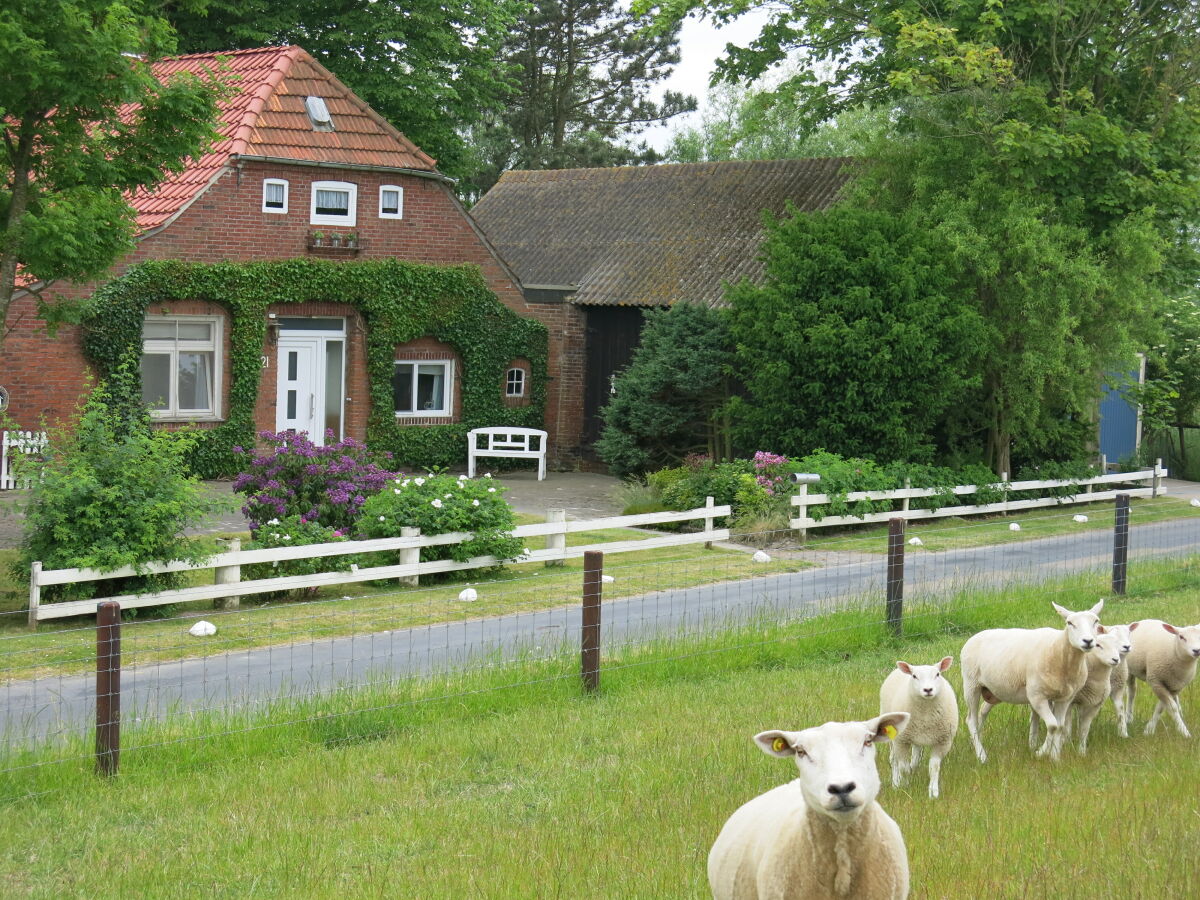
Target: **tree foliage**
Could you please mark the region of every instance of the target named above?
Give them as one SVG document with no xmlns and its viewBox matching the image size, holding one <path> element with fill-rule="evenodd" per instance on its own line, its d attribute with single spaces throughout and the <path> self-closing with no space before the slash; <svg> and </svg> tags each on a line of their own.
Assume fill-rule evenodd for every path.
<svg viewBox="0 0 1200 900">
<path fill-rule="evenodd" d="M 137 0 L 68 0 L 49 4 L 25 0 L 11 0 L 0 11 L 0 58 L 7 61 L 0 79 L 0 343 L 6 332 L 7 316 L 19 276 L 23 287 L 60 279 L 83 280 L 99 275 L 132 244 L 136 221 L 124 193 L 139 187 L 152 188 L 203 148 L 214 133 L 217 87 L 213 80 L 179 74 L 163 84 L 153 76 L 149 61 L 174 51 L 174 36 L 154 4 Z"/>
<path fill-rule="evenodd" d="M 516 89 L 501 111 L 473 131 L 478 156 L 473 185 L 482 194 L 509 168 L 548 169 L 654 162 L 657 156 L 646 145 L 631 146 L 629 140 L 646 127 L 695 108 L 695 98 L 668 91 L 658 102 L 649 95 L 679 61 L 678 26 L 651 34 L 643 33 L 636 19 L 617 0 L 533 0 L 518 20 L 503 48 L 503 57 L 516 73 Z"/>
<path fill-rule="evenodd" d="M 937 242 L 920 223 L 902 215 L 841 206 L 823 213 L 799 214 L 769 223 L 765 247 L 766 277 L 761 286 L 745 280 L 728 291 L 731 307 L 730 330 L 736 346 L 735 374 L 745 385 L 747 397 L 734 403 L 739 442 L 798 457 L 817 448 L 882 461 L 928 462 L 935 453 L 940 424 L 978 379 L 970 375 L 986 335 L 980 315 L 957 296 L 952 270 L 944 264 Z"/>
<path fill-rule="evenodd" d="M 264 45 L 295 44 L 304 48 L 417 145 L 438 160 L 440 170 L 455 178 L 465 175 L 468 152 L 463 134 L 487 112 L 498 108 L 509 89 L 508 67 L 499 48 L 513 27 L 521 5 L 512 0 L 339 0 L 296 3 L 285 0 L 211 0 L 202 11 L 191 7 L 172 11 L 171 18 L 179 33 L 181 48 L 187 52 L 231 50 Z"/>
<path fill-rule="evenodd" d="M 628 367 L 615 378 L 615 393 L 600 413 L 605 424 L 595 450 L 617 475 L 678 463 L 689 453 L 703 452 L 714 458 L 730 455 L 728 428 L 718 412 L 731 393 L 727 370 L 731 341 L 722 312 L 696 304 L 678 303 L 669 309 L 648 311 L 639 345 Z"/>
</svg>

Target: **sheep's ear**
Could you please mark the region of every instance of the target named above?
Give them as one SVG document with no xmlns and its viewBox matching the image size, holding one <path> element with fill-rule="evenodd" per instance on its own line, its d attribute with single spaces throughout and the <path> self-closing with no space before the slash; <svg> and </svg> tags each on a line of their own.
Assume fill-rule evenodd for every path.
<svg viewBox="0 0 1200 900">
<path fill-rule="evenodd" d="M 795 755 L 794 741 L 797 736 L 797 732 L 786 732 L 778 730 L 770 730 L 757 734 L 754 738 L 755 743 L 768 755 L 783 758 Z"/>
<path fill-rule="evenodd" d="M 883 742 L 895 740 L 899 733 L 903 731 L 910 718 L 910 714 L 906 712 L 890 712 L 882 715 L 865 723 L 869 731 L 874 732 L 874 741 Z"/>
<path fill-rule="evenodd" d="M 910 675 L 912 674 L 912 670 L 910 664 L 899 659 L 896 663 L 896 668 L 905 674 Z"/>
<path fill-rule="evenodd" d="M 1105 601 L 1102 597 L 1091 609 L 1090 612 L 1094 615 L 1099 616 L 1104 606 Z"/>
<path fill-rule="evenodd" d="M 1130 631 L 1131 632 L 1135 631 L 1141 623 L 1139 622 L 1134 622 L 1128 626 Z"/>
<path fill-rule="evenodd" d="M 1162 626 L 1166 631 L 1172 634 L 1179 635 L 1178 629 L 1174 626 L 1170 624 L 1163 622 Z"/>
<path fill-rule="evenodd" d="M 1107 628 L 1101 624 L 1097 623 L 1096 630 L 1097 634 L 1107 634 Z"/>
<path fill-rule="evenodd" d="M 953 656 L 945 656 L 938 664 L 938 669 L 941 673 L 947 671 L 953 664 Z"/>
<path fill-rule="evenodd" d="M 1054 609 L 1063 619 L 1067 619 L 1073 613 L 1056 603 L 1051 602 Z"/>
</svg>

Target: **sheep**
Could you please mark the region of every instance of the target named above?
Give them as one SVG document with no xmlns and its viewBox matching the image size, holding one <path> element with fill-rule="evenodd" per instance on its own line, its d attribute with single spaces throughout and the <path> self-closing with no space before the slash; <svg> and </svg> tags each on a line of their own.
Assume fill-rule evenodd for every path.
<svg viewBox="0 0 1200 900">
<path fill-rule="evenodd" d="M 1078 726 L 1078 749 L 1081 756 L 1086 754 L 1088 737 L 1092 723 L 1110 692 L 1110 675 L 1122 660 L 1121 649 L 1124 638 L 1119 634 L 1102 626 L 1097 626 L 1098 635 L 1093 648 L 1086 656 L 1087 675 L 1084 683 L 1071 703 L 1067 719 L 1064 723 L 1065 732 L 1069 737 L 1072 717 Z M 1040 721 L 1036 713 L 1030 709 L 1030 744 L 1036 742 Z"/>
<path fill-rule="evenodd" d="M 1106 627 L 1108 631 L 1117 635 L 1120 643 L 1120 662 L 1110 670 L 1110 694 L 1117 717 L 1118 733 L 1121 738 L 1128 738 L 1128 725 L 1133 711 L 1127 702 L 1128 661 L 1127 656 L 1132 647 L 1132 632 L 1138 629 L 1138 622 L 1129 625 L 1111 625 Z"/>
<path fill-rule="evenodd" d="M 968 731 L 980 762 L 986 762 L 987 755 L 981 741 L 980 730 L 991 708 L 1001 702 L 1030 705 L 1046 724 L 1047 735 L 1037 754 L 1059 760 L 1063 741 L 1062 724 L 1071 702 L 1087 678 L 1086 655 L 1095 643 L 1098 618 L 1105 602 L 1101 600 L 1088 611 L 1073 612 L 1053 603 L 1054 610 L 1066 621 L 1064 629 L 989 629 L 973 635 L 965 644 L 960 654 Z M 1031 748 L 1036 740 L 1031 730 Z"/>
<path fill-rule="evenodd" d="M 903 776 L 914 770 L 919 761 L 922 747 L 929 747 L 929 797 L 939 797 L 939 777 L 941 761 L 950 750 L 958 727 L 958 705 L 954 689 L 943 675 L 953 663 L 953 657 L 947 656 L 935 665 L 912 666 L 899 660 L 880 688 L 880 712 L 891 710 L 910 712 L 911 717 L 905 729 L 890 746 L 893 787 L 899 787 Z"/>
<path fill-rule="evenodd" d="M 1190 738 L 1190 733 L 1182 717 L 1178 695 L 1194 678 L 1200 651 L 1200 624 L 1179 628 L 1154 618 L 1135 623 L 1139 629 L 1127 659 L 1129 669 L 1127 682 L 1128 694 L 1126 705 L 1128 720 L 1132 720 L 1137 679 L 1145 681 L 1158 698 L 1158 703 L 1143 732 L 1148 735 L 1155 732 L 1160 715 L 1165 709 L 1170 712 L 1181 735 Z"/>
<path fill-rule="evenodd" d="M 865 722 L 831 722 L 801 731 L 767 730 L 755 736 L 754 741 L 768 756 L 794 757 L 801 777 L 748 801 L 729 817 L 713 845 L 708 858 L 708 876 L 714 900 L 762 900 L 789 897 L 871 900 L 900 900 L 909 894 L 908 854 L 899 827 L 876 802 L 880 781 L 875 762 L 875 743 L 894 740 L 910 719 L 907 712 L 890 712 Z"/>
</svg>

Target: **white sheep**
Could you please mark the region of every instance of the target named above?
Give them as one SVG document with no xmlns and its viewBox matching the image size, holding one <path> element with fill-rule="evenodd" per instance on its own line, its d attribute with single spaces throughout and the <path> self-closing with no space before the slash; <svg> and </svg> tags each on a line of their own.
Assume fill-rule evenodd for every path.
<svg viewBox="0 0 1200 900">
<path fill-rule="evenodd" d="M 942 760 L 951 748 L 958 726 L 958 705 L 954 689 L 943 675 L 953 663 L 953 657 L 947 656 L 935 665 L 912 666 L 904 661 L 898 661 L 880 688 L 880 712 L 893 710 L 909 712 L 911 717 L 904 730 L 890 746 L 890 754 L 893 786 L 899 787 L 903 777 L 915 769 L 919 761 L 922 747 L 929 747 L 929 797 L 939 797 L 939 774 Z"/>
<path fill-rule="evenodd" d="M 1128 723 L 1132 716 L 1132 710 L 1127 701 L 1127 685 L 1129 669 L 1127 659 L 1133 643 L 1132 632 L 1138 628 L 1138 622 L 1130 625 L 1106 625 L 1107 631 L 1118 636 L 1121 661 L 1110 670 L 1110 693 L 1117 719 L 1118 733 L 1121 738 L 1128 737 Z"/>
<path fill-rule="evenodd" d="M 1087 675 L 1084 683 L 1072 701 L 1064 727 L 1068 736 L 1071 731 L 1072 719 L 1078 726 L 1078 747 L 1080 754 L 1086 754 L 1088 737 L 1093 721 L 1110 693 L 1110 676 L 1122 660 L 1121 649 L 1123 637 L 1114 631 L 1098 626 L 1098 635 L 1092 650 L 1086 656 Z M 1030 743 L 1036 743 L 1040 721 L 1036 713 L 1031 708 L 1030 717 Z"/>
<path fill-rule="evenodd" d="M 1063 740 L 1062 726 L 1071 702 L 1087 677 L 1086 655 L 1095 643 L 1099 614 L 1103 607 L 1102 599 L 1088 611 L 1073 612 L 1053 603 L 1054 610 L 1066 621 L 1064 629 L 989 629 L 973 635 L 963 647 L 960 656 L 968 731 L 980 762 L 986 762 L 987 755 L 981 741 L 981 729 L 991 708 L 1001 702 L 1030 705 L 1046 725 L 1047 735 L 1036 755 L 1059 759 Z M 1031 748 L 1035 742 L 1031 728 Z"/>
<path fill-rule="evenodd" d="M 900 829 L 875 800 L 881 785 L 875 763 L 875 743 L 893 740 L 909 721 L 909 713 L 891 712 L 865 722 L 832 722 L 797 732 L 773 730 L 760 733 L 753 739 L 764 752 L 777 757 L 794 757 L 801 777 L 756 797 L 737 809 L 724 825 L 708 856 L 708 876 L 714 900 L 765 900 L 769 898 L 896 900 L 907 897 L 909 885 L 907 853 Z"/>
<path fill-rule="evenodd" d="M 1145 681 L 1158 698 L 1158 703 L 1144 730 L 1147 735 L 1154 733 L 1160 716 L 1164 710 L 1169 710 L 1179 731 L 1185 738 L 1191 736 L 1182 717 L 1178 694 L 1194 679 L 1200 651 L 1200 625 L 1177 627 L 1156 619 L 1148 619 L 1136 623 L 1139 629 L 1128 657 L 1128 695 L 1126 703 L 1128 719 L 1132 720 L 1137 680 Z"/>
</svg>

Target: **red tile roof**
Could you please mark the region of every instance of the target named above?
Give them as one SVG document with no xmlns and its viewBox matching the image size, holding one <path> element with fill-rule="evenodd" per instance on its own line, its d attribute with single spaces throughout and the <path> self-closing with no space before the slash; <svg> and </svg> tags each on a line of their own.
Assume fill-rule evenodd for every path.
<svg viewBox="0 0 1200 900">
<path fill-rule="evenodd" d="M 194 201 L 234 157 L 255 157 L 436 172 L 435 162 L 362 101 L 300 47 L 286 46 L 217 53 L 194 54 L 153 63 L 154 74 L 162 80 L 182 72 L 200 75 L 215 73 L 231 82 L 235 92 L 220 103 L 219 137 L 205 155 L 189 161 L 183 172 L 171 175 L 153 191 L 139 189 L 130 197 L 141 231 L 162 227 Z M 305 96 L 322 96 L 334 122 L 334 131 L 315 131 L 304 107 Z"/>
</svg>

